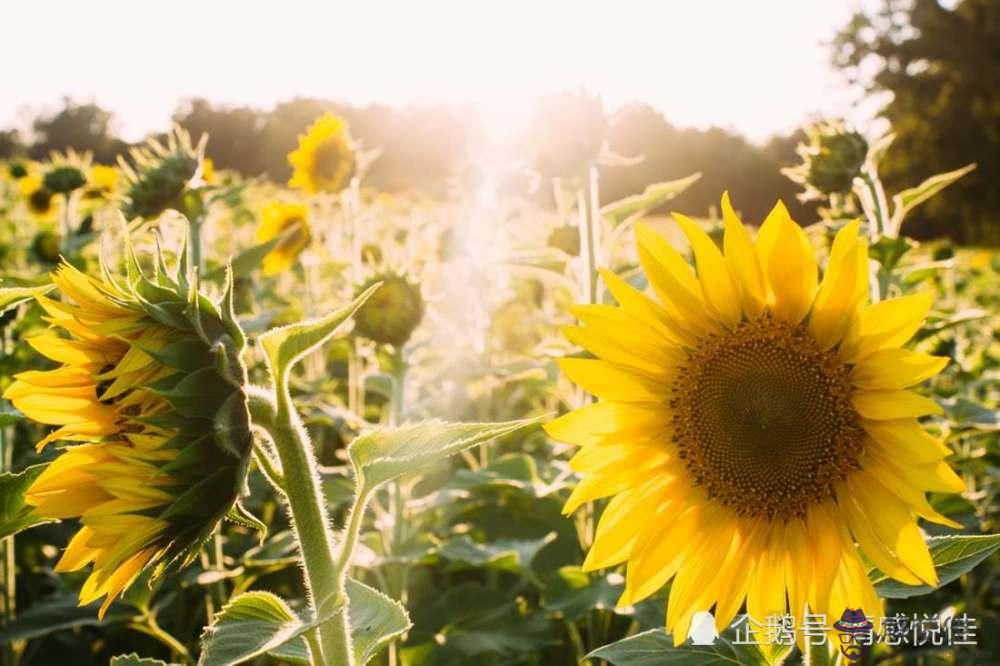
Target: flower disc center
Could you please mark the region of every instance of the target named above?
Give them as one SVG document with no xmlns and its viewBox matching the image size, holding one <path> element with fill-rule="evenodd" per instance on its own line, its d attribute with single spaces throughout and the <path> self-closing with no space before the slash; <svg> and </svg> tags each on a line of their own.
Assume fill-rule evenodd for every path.
<svg viewBox="0 0 1000 666">
<path fill-rule="evenodd" d="M 822 352 L 804 327 L 794 327 L 765 315 L 718 336 L 707 339 L 693 352 L 675 384 L 673 400 L 675 435 L 680 455 L 696 483 L 703 486 L 711 497 L 746 515 L 780 517 L 803 516 L 808 506 L 833 495 L 833 484 L 858 466 L 863 433 L 850 400 L 849 370 L 832 351 Z"/>
</svg>

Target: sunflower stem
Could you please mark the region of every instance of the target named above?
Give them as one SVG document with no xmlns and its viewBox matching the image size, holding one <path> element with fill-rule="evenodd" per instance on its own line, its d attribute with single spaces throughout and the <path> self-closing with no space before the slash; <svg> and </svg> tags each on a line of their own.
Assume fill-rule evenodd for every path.
<svg viewBox="0 0 1000 666">
<path fill-rule="evenodd" d="M 340 558 L 336 558 L 332 546 L 335 540 L 321 488 L 317 465 L 308 437 L 288 391 L 287 374 L 275 378 L 275 395 L 273 400 L 258 389 L 249 392 L 249 406 L 254 424 L 268 433 L 276 449 L 284 475 L 287 500 L 292 519 L 293 531 L 301 553 L 310 609 L 314 617 L 321 620 L 318 645 L 321 655 L 312 654 L 314 663 L 353 666 L 354 662 L 348 620 L 345 581 L 347 568 L 336 559 L 343 560 L 343 547 Z"/>
</svg>

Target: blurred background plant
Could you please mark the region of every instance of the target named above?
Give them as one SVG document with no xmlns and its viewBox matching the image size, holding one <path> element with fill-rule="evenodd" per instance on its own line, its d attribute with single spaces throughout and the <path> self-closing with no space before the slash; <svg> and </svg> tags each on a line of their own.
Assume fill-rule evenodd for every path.
<svg viewBox="0 0 1000 666">
<path fill-rule="evenodd" d="M 355 488 L 346 445 L 367 429 L 436 417 L 469 422 L 509 421 L 570 409 L 587 399 L 559 374 L 555 358 L 579 352 L 557 334 L 571 303 L 610 301 L 595 272 L 607 267 L 643 288 L 629 229 L 642 219 L 687 247 L 664 210 L 692 213 L 719 239 L 718 195 L 728 189 L 746 221 L 761 220 L 776 198 L 783 199 L 822 255 L 847 216 L 883 223 L 874 252 L 880 294 L 932 289 L 938 297 L 917 348 L 954 360 L 927 389 L 948 412 L 935 423 L 969 489 L 959 497 L 931 498 L 933 506 L 978 535 L 998 532 L 999 339 L 999 164 L 1000 8 L 989 0 L 964 0 L 949 8 L 931 0 L 885 0 L 853 18 L 833 46 L 835 60 L 874 96 L 892 93 L 883 111 L 895 139 L 831 118 L 760 146 L 727 129 L 679 129 L 651 106 L 632 105 L 610 115 L 600 97 L 572 91 L 545 98 L 524 136 L 506 151 L 488 144 L 477 118 L 453 106 L 365 107 L 303 97 L 263 110 L 191 98 L 173 114 L 178 128 L 134 147 L 116 137 L 112 115 L 95 104 L 64 100 L 63 108 L 34 119 L 31 133 L 0 132 L 0 287 L 31 289 L 45 284 L 59 257 L 94 272 L 101 254 L 121 260 L 120 211 L 143 247 L 176 248 L 190 225 L 205 288 L 221 292 L 227 260 L 232 259 L 236 314 L 250 340 L 249 379 L 261 385 L 268 378 L 258 339 L 266 330 L 330 312 L 378 282 L 383 284 L 359 314 L 354 333 L 310 354 L 292 374 L 287 386 L 313 442 L 327 508 L 337 526 L 345 525 Z M 373 657 L 375 663 L 414 666 L 489 664 L 554 665 L 588 663 L 640 664 L 643 643 L 662 625 L 666 591 L 635 607 L 615 609 L 624 582 L 620 571 L 587 573 L 580 569 L 601 503 L 566 519 L 560 511 L 576 479 L 565 447 L 528 428 L 391 482 L 372 494 L 351 562 L 352 576 L 406 604 L 412 624 Z M 81 577 L 52 571 L 75 526 L 53 522 L 2 541 L 3 664 L 105 664 L 114 656 L 132 653 L 187 664 L 202 654 L 202 631 L 234 596 L 253 590 L 274 592 L 303 613 L 307 598 L 286 505 L 267 482 L 269 460 L 258 456 L 243 505 L 268 527 L 264 539 L 244 523 L 227 523 L 189 570 L 134 587 L 99 623 L 94 609 L 75 607 Z M 951 567 L 944 585 L 922 596 L 885 580 L 879 586 L 893 612 L 975 615 L 981 653 L 1000 654 L 996 538 L 955 550 L 940 542 L 938 567 Z M 288 158 L 314 122 L 328 112 L 345 120 L 355 165 L 337 186 L 315 194 L 286 186 L 294 171 Z M 0 390 L 16 372 L 45 367 L 26 341 L 46 327 L 42 311 L 24 297 L 1 303 Z M 52 456 L 33 451 L 43 430 L 0 402 L 1 469 L 17 473 Z M 925 646 L 872 654 L 879 663 L 948 663 L 965 658 L 952 647 Z M 279 648 L 253 658 L 260 664 L 301 662 L 305 647 Z M 764 656 L 724 644 L 707 659 L 761 661 Z M 0 528 L 16 532 L 20 519 L 0 500 Z M 6 498 L 20 492 L 10 475 L 0 477 Z M 373 628 L 386 618 L 351 618 Z"/>
</svg>

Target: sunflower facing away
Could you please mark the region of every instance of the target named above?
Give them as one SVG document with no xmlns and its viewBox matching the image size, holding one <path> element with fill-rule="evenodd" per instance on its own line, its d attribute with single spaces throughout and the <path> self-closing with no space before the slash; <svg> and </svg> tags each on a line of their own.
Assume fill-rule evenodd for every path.
<svg viewBox="0 0 1000 666">
<path fill-rule="evenodd" d="M 261 222 L 255 233 L 257 242 L 264 243 L 282 235 L 275 247 L 263 259 L 263 272 L 268 275 L 276 274 L 289 268 L 302 251 L 309 245 L 311 238 L 307 205 L 272 201 L 261 210 Z"/>
<path fill-rule="evenodd" d="M 249 419 L 244 391 L 245 371 L 238 357 L 244 338 L 229 313 L 162 269 L 152 282 L 142 277 L 134 264 L 129 286 L 122 287 L 108 277 L 98 281 L 65 263 L 51 276 L 63 300 L 36 297 L 52 326 L 69 335 L 45 334 L 28 339 L 37 351 L 60 364 L 55 370 L 20 372 L 3 396 L 31 419 L 58 427 L 38 443 L 39 450 L 54 442 L 64 442 L 65 448 L 27 490 L 26 500 L 38 516 L 53 519 L 78 519 L 81 525 L 57 564 L 56 571 L 75 571 L 91 564 L 92 571 L 79 593 L 81 606 L 105 596 L 99 615 L 148 567 L 159 562 L 154 574 L 170 563 L 187 561 L 235 503 L 244 485 L 250 446 Z"/>
<path fill-rule="evenodd" d="M 297 149 L 288 154 L 288 160 L 293 168 L 293 173 L 288 185 L 310 193 L 323 192 L 338 192 L 344 188 L 354 173 L 356 164 L 355 147 L 346 122 L 342 119 L 330 113 L 326 113 L 315 121 L 305 134 L 298 137 L 299 144 Z"/>
<path fill-rule="evenodd" d="M 570 464 L 584 476 L 564 508 L 569 513 L 588 501 L 610 497 L 584 565 L 587 571 L 627 563 L 626 588 L 619 605 L 637 604 L 672 579 L 665 624 L 680 646 L 695 612 L 714 608 L 718 629 L 728 626 L 745 600 L 748 615 L 758 622 L 789 611 L 800 623 L 806 610 L 836 618 L 848 607 L 877 618 L 882 609 L 858 550 L 889 576 L 907 584 L 937 585 L 938 577 L 916 521 L 919 517 L 956 528 L 960 526 L 934 511 L 925 499 L 925 491 L 960 492 L 965 486 L 944 460 L 951 451 L 923 430 L 917 418 L 941 412 L 938 404 L 907 389 L 940 372 L 947 360 L 901 348 L 918 329 L 933 300 L 924 293 L 868 304 L 868 252 L 854 221 L 838 233 L 821 283 L 811 244 L 779 202 L 752 240 L 724 195 L 724 253 L 690 218 L 675 216 L 692 247 L 697 272 L 660 236 L 646 227 L 637 227 L 639 259 L 658 300 L 651 299 L 609 271 L 602 275 L 619 306 L 589 305 L 573 309 L 583 325 L 566 328 L 565 335 L 597 358 L 562 358 L 561 367 L 573 381 L 600 399 L 546 425 L 552 438 L 581 446 Z"/>
</svg>

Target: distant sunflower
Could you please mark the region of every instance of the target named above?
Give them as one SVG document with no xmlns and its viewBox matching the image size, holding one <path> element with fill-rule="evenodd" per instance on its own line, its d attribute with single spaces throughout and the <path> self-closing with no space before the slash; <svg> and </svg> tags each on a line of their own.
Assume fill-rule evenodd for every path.
<svg viewBox="0 0 1000 666">
<path fill-rule="evenodd" d="M 185 281 L 158 274 L 155 283 L 141 278 L 128 288 L 88 276 L 65 263 L 51 277 L 64 300 L 36 297 L 51 324 L 69 334 L 68 338 L 46 333 L 27 340 L 38 352 L 61 364 L 56 370 L 20 372 L 3 395 L 29 418 L 58 427 L 38 443 L 39 450 L 57 440 L 68 445 L 29 487 L 25 499 L 37 515 L 53 519 L 78 518 L 81 524 L 56 566 L 56 571 L 75 571 L 92 564 L 92 571 L 78 594 L 81 606 L 105 596 L 100 617 L 146 566 L 188 561 L 226 513 L 232 508 L 245 483 L 250 443 L 249 419 L 243 387 L 246 373 L 238 358 L 243 338 L 230 315 L 202 296 L 189 296 Z"/>
<path fill-rule="evenodd" d="M 19 190 L 30 212 L 37 220 L 49 220 L 54 218 L 56 210 L 56 203 L 53 193 L 45 187 L 40 176 L 28 175 L 18 181 Z"/>
<path fill-rule="evenodd" d="M 572 310 L 584 325 L 567 327 L 566 336 L 598 357 L 561 359 L 563 372 L 601 400 L 558 418 L 545 427 L 553 438 L 582 446 L 570 463 L 583 477 L 564 508 L 569 513 L 587 501 L 613 496 L 603 512 L 584 568 L 591 570 L 627 563 L 626 588 L 620 603 L 627 606 L 646 598 L 672 579 L 665 624 L 679 646 L 686 638 L 693 614 L 714 607 L 718 629 L 727 627 L 745 600 L 748 614 L 758 621 L 786 612 L 786 595 L 793 614 L 802 619 L 804 609 L 838 618 L 845 608 L 862 609 L 868 617 L 881 616 L 881 607 L 858 550 L 883 571 L 903 583 L 936 585 L 939 579 L 917 523 L 918 517 L 958 528 L 928 505 L 925 491 L 960 492 L 964 485 L 944 460 L 951 451 L 923 430 L 917 418 L 941 412 L 937 403 L 907 389 L 940 372 L 948 360 L 900 348 L 919 327 L 933 300 L 929 294 L 911 295 L 868 305 L 868 249 L 854 221 L 837 233 L 821 284 L 811 244 L 779 202 L 752 241 L 724 194 L 724 254 L 693 220 L 675 215 L 692 248 L 698 273 L 660 236 L 642 225 L 637 230 L 639 259 L 659 301 L 651 299 L 609 271 L 602 274 L 619 306 L 587 305 Z"/>
<path fill-rule="evenodd" d="M 326 113 L 315 121 L 305 134 L 298 137 L 298 148 L 288 155 L 288 160 L 293 168 L 293 173 L 288 185 L 309 193 L 322 192 L 338 192 L 346 186 L 354 172 L 356 164 L 355 146 L 350 134 L 346 121 L 330 113 Z"/>
<path fill-rule="evenodd" d="M 256 240 L 260 243 L 269 241 L 279 236 L 284 236 L 265 257 L 263 263 L 263 272 L 268 275 L 276 274 L 290 267 L 303 250 L 309 245 L 311 238 L 307 206 L 301 204 L 272 201 L 264 207 L 261 214 L 261 223 L 256 232 Z"/>
</svg>

